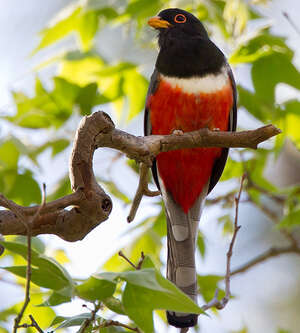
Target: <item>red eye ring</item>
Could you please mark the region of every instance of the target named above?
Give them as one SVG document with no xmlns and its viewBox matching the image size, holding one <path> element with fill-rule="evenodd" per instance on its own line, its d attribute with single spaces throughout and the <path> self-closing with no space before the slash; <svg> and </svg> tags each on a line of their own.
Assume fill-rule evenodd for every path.
<svg viewBox="0 0 300 333">
<path fill-rule="evenodd" d="M 186 18 L 183 14 L 177 14 L 174 19 L 175 22 L 178 23 L 185 23 L 187 19 Z"/>
</svg>

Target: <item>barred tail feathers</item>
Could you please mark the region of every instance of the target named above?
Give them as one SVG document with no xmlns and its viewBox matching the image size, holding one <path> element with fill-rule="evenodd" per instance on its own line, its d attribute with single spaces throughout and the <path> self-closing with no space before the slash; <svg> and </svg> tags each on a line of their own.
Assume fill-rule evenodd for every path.
<svg viewBox="0 0 300 333">
<path fill-rule="evenodd" d="M 167 220 L 168 256 L 167 263 L 167 278 L 197 303 L 197 281 L 195 259 L 195 247 L 199 222 L 204 201 L 207 194 L 209 181 L 194 204 L 186 214 L 179 205 L 175 202 L 170 194 L 166 191 L 159 176 L 160 187 L 165 205 Z M 194 314 L 180 313 L 171 311 L 167 311 L 167 317 L 169 324 L 178 327 L 191 327 L 197 324 L 198 315 Z"/>
</svg>

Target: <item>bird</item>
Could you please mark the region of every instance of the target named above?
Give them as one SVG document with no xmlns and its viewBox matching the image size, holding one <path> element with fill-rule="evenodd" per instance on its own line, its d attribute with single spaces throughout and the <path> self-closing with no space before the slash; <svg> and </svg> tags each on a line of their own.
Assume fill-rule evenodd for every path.
<svg viewBox="0 0 300 333">
<path fill-rule="evenodd" d="M 147 93 L 144 117 L 144 135 L 179 135 L 204 128 L 223 131 L 235 131 L 237 122 L 236 91 L 236 86 L 232 71 L 223 53 L 210 39 L 206 30 L 200 20 L 191 13 L 178 8 L 171 8 L 160 11 L 158 15 L 149 19 L 148 24 L 158 31 L 158 41 L 159 51 Z M 168 248 L 167 269 L 167 278 L 197 303 L 197 279 L 195 259 L 195 254 L 198 226 L 205 199 L 220 179 L 228 156 L 228 148 L 204 148 L 182 149 L 159 153 L 153 161 L 152 172 L 154 180 L 162 195 L 165 208 L 167 224 L 167 244 Z M 197 325 L 198 315 L 176 312 L 167 310 L 167 319 L 169 324 L 183 329 Z"/>
</svg>

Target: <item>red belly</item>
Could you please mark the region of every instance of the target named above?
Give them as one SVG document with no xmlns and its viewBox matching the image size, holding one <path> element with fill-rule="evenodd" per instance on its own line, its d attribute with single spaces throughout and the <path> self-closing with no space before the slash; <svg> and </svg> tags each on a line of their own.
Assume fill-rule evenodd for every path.
<svg viewBox="0 0 300 333">
<path fill-rule="evenodd" d="M 228 130 L 229 115 L 233 102 L 233 95 L 231 86 L 229 81 L 223 89 L 213 93 L 205 93 L 193 94 L 183 93 L 181 89 L 177 88 L 172 88 L 168 82 L 161 81 L 154 95 L 151 95 L 148 101 L 148 106 L 151 111 L 151 118 L 152 134 L 170 134 L 176 129 L 185 132 L 193 131 L 205 127 L 212 128 L 218 128 L 222 131 Z M 192 206 L 210 177 L 215 160 L 221 155 L 221 148 L 196 148 L 160 153 L 157 157 L 157 167 L 165 187 L 176 201 L 186 213 Z"/>
</svg>

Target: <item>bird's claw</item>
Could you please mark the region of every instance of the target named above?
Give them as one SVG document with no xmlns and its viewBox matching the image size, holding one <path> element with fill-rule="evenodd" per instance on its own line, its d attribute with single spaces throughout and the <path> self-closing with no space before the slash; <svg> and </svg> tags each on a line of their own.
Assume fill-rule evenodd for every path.
<svg viewBox="0 0 300 333">
<path fill-rule="evenodd" d="M 177 135 L 179 136 L 184 134 L 185 133 L 181 130 L 177 129 L 173 131 L 172 134 Z"/>
</svg>

